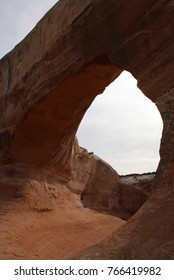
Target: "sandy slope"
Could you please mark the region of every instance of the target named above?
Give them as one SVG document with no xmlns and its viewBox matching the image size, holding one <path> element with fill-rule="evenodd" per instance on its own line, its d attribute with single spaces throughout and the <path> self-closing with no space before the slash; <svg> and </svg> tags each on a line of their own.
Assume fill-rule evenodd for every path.
<svg viewBox="0 0 174 280">
<path fill-rule="evenodd" d="M 1 225 L 0 230 L 0 259 L 60 259 L 69 254 L 78 252 L 101 241 L 126 222 L 115 217 L 98 213 L 89 209 L 85 209 L 82 205 L 78 197 L 74 196 L 65 186 L 61 185 L 54 186 L 47 183 L 40 184 L 36 181 L 32 181 L 20 184 L 13 184 L 7 183 L 0 186 L 0 221 Z"/>
</svg>

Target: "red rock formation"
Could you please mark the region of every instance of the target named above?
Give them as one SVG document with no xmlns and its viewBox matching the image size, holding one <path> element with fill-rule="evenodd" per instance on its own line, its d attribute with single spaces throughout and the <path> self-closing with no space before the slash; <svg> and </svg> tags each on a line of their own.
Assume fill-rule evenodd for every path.
<svg viewBox="0 0 174 280">
<path fill-rule="evenodd" d="M 116 171 L 107 163 L 93 153 L 89 153 L 86 149 L 79 147 L 77 139 L 75 139 L 72 152 L 71 163 L 71 178 L 67 185 L 68 188 L 74 193 L 80 195 L 82 201 L 84 206 L 90 208 L 103 212 L 112 214 L 122 218 L 126 220 L 136 213 L 143 204 L 147 198 L 147 194 L 142 190 L 140 188 L 129 183 L 122 183 Z"/>
<path fill-rule="evenodd" d="M 0 247 L 0 259 L 60 259 L 71 253 L 76 253 L 85 248 L 93 245 L 103 239 L 126 222 L 115 217 L 98 213 L 84 208 L 79 200 L 62 184 L 46 182 L 34 180 L 19 181 L 17 182 L 1 182 L 0 189 L 0 220 L 1 224 Z M 105 223 L 105 228 L 102 227 Z"/>
<path fill-rule="evenodd" d="M 63 0 L 58 2 L 50 12 L 43 18 L 29 35 L 11 52 L 0 61 L 0 174 L 0 180 L 19 180 L 23 178 L 42 180 L 47 179 L 60 180 L 66 183 L 71 180 L 71 169 L 73 142 L 80 121 L 96 95 L 102 93 L 107 85 L 119 75 L 123 69 L 130 71 L 138 81 L 139 88 L 157 105 L 164 122 L 164 127 L 160 150 L 161 159 L 154 182 L 154 190 L 149 199 L 132 219 L 112 237 L 93 249 L 77 256 L 83 258 L 159 258 L 174 258 L 174 240 L 173 236 L 174 222 L 172 215 L 174 206 L 173 200 L 174 140 L 173 126 L 174 118 L 174 101 L 173 94 L 174 82 L 172 74 L 174 70 L 174 46 L 173 33 L 174 19 L 173 15 L 174 9 L 173 1 L 165 0 L 138 1 L 134 0 L 129 1 L 79 0 Z"/>
</svg>

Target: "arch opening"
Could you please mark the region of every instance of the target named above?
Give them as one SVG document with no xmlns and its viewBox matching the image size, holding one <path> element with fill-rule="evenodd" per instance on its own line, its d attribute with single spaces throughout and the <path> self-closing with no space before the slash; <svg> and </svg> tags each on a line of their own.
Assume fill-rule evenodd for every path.
<svg viewBox="0 0 174 280">
<path fill-rule="evenodd" d="M 155 104 L 142 93 L 140 89 L 138 89 L 136 80 L 128 71 L 123 71 L 118 78 L 107 87 L 102 95 L 97 96 L 86 113 L 81 123 L 77 132 L 77 137 L 79 140 L 80 146 L 84 147 L 93 152 L 111 165 L 120 175 L 124 175 L 134 173 L 138 173 L 155 172 L 157 168 L 160 159 L 159 152 L 160 142 L 163 125 L 161 116 Z"/>
</svg>

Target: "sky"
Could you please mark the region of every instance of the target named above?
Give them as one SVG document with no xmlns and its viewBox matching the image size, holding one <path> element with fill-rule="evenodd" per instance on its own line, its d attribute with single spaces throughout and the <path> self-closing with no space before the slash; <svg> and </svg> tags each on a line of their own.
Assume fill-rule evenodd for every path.
<svg viewBox="0 0 174 280">
<path fill-rule="evenodd" d="M 155 171 L 159 161 L 159 149 L 162 130 L 162 120 L 159 112 L 157 109 L 155 104 L 149 99 L 138 89 L 136 80 L 129 72 L 124 71 L 114 82 L 107 87 L 102 95 L 98 95 L 86 113 L 84 118 L 82 121 L 77 134 L 80 144 L 96 154 L 113 166 L 119 174 L 142 173 Z"/>
<path fill-rule="evenodd" d="M 159 149 L 162 130 L 162 121 L 159 113 L 156 107 L 137 87 L 137 82 L 130 73 L 124 71 L 114 82 L 107 87 L 104 93 L 96 98 L 86 113 L 82 121 L 77 134 L 80 146 L 84 147 L 91 151 L 109 163 L 121 175 L 125 174 L 151 172 L 156 170 L 159 160 Z M 0 0 L 0 58 L 2 57 L 12 49 L 28 34 L 42 17 L 58 0 Z"/>
</svg>

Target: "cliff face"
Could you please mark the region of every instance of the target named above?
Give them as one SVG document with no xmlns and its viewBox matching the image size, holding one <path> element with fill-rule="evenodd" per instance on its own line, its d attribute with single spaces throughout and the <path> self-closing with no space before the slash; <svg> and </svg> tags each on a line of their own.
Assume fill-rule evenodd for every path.
<svg viewBox="0 0 174 280">
<path fill-rule="evenodd" d="M 174 44 L 173 33 L 174 19 L 173 15 L 174 9 L 173 1 L 163 0 L 140 1 L 134 0 L 129 1 L 79 0 L 61 0 L 45 16 L 28 36 L 0 61 L 0 181 L 19 181 L 27 178 L 28 181 L 35 179 L 40 181 L 49 180 L 56 182 L 60 181 L 72 187 L 75 174 L 79 172 L 72 164 L 73 146 L 75 135 L 80 122 L 96 95 L 102 93 L 107 86 L 125 69 L 131 72 L 138 81 L 138 85 L 142 92 L 156 104 L 161 114 L 164 124 L 160 150 L 161 158 L 153 184 L 153 192 L 141 209 L 119 232 L 98 247 L 78 256 L 82 258 L 95 258 L 95 252 L 98 252 L 97 258 L 174 258 L 174 241 L 173 237 L 174 223 L 172 216 L 174 205 L 173 201 L 174 139 L 173 125 L 174 121 L 174 81 L 173 77 L 174 67 Z M 78 175 L 84 187 L 91 178 L 83 178 L 82 172 Z M 90 183 L 82 195 L 87 195 L 91 190 Z M 100 176 L 100 168 L 104 168 L 100 161 L 97 176 Z M 98 199 L 103 202 L 105 196 L 104 192 Z M 84 165 L 91 163 L 89 158 Z M 117 182 L 117 175 L 114 174 L 115 178 Z M 77 191 L 81 188 L 79 184 Z"/>
<path fill-rule="evenodd" d="M 129 219 L 132 215 L 136 213 L 146 200 L 148 195 L 144 191 L 130 183 L 122 183 L 116 171 L 107 163 L 97 156 L 92 153 L 89 153 L 86 149 L 79 147 L 77 139 L 75 139 L 73 147 L 71 162 L 71 180 L 67 183 L 67 187 L 74 193 L 79 195 L 81 199 L 84 206 L 91 209 L 117 216 L 125 220 Z"/>
</svg>

